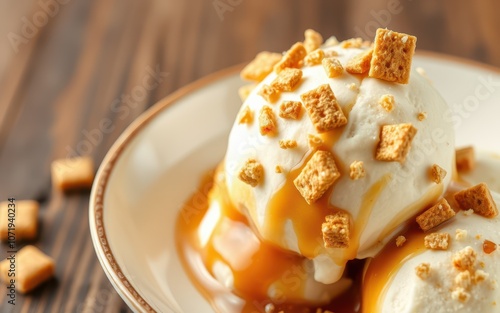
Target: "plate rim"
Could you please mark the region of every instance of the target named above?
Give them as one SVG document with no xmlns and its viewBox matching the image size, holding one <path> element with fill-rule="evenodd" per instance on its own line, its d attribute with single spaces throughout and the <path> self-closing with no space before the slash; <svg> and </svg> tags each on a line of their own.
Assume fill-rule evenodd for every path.
<svg viewBox="0 0 500 313">
<path fill-rule="evenodd" d="M 174 104 L 182 98 L 219 80 L 233 75 L 239 72 L 248 62 L 244 62 L 215 72 L 188 84 L 161 99 L 141 114 L 126 128 L 112 145 L 103 159 L 96 174 L 89 199 L 89 227 L 95 252 L 102 268 L 114 288 L 131 309 L 142 312 L 157 312 L 134 287 L 123 272 L 109 246 L 103 219 L 104 205 L 104 194 L 107 188 L 107 183 L 116 163 L 124 150 L 140 131 L 145 127 L 160 113 Z M 461 57 L 433 51 L 417 50 L 416 55 L 431 59 L 443 60 L 478 68 L 500 74 L 500 67 Z"/>
</svg>

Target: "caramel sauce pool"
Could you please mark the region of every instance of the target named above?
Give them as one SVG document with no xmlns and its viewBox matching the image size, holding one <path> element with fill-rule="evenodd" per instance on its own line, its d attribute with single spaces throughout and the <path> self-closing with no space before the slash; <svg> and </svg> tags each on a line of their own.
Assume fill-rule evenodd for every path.
<svg viewBox="0 0 500 313">
<path fill-rule="evenodd" d="M 211 239 L 203 248 L 198 239 L 198 230 L 208 208 L 209 193 L 216 192 L 220 203 L 221 214 L 225 219 L 250 229 L 247 219 L 232 206 L 224 189 L 224 184 L 214 183 L 214 171 L 204 177 L 198 189 L 186 203 L 178 217 L 176 225 L 176 241 L 177 249 L 184 267 L 191 280 L 216 311 L 223 313 L 264 313 L 266 305 L 271 301 L 265 296 L 271 283 L 276 281 L 295 288 L 302 292 L 300 282 L 305 275 L 304 258 L 294 253 L 286 251 L 262 240 L 258 239 L 258 250 L 253 254 L 251 262 L 242 270 L 233 270 L 235 291 L 231 291 L 216 280 L 210 270 L 218 260 L 223 258 L 214 246 Z M 320 308 L 337 313 L 360 313 L 360 282 L 364 261 L 355 261 L 346 269 L 355 279 L 353 286 L 330 303 Z M 273 303 L 276 313 L 283 310 L 287 313 L 315 313 L 319 306 L 309 306 L 305 304 L 288 304 L 278 298 Z M 216 230 L 212 236 L 216 235 Z"/>
</svg>

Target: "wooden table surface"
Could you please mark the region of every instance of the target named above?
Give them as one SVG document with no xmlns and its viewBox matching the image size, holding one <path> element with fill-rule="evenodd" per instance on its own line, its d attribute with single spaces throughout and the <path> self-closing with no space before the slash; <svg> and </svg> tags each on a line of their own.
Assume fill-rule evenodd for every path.
<svg viewBox="0 0 500 313">
<path fill-rule="evenodd" d="M 0 0 L 0 201 L 12 197 L 19 199 L 35 199 L 41 202 L 39 237 L 33 243 L 56 260 L 56 278 L 28 295 L 17 295 L 15 306 L 8 304 L 3 285 L 0 294 L 0 312 L 125 312 L 129 310 L 108 281 L 96 257 L 90 238 L 88 220 L 89 191 L 63 195 L 51 187 L 50 164 L 53 159 L 76 155 L 90 155 L 98 165 L 116 138 L 138 115 L 163 97 L 199 78 L 224 68 L 250 60 L 259 50 L 284 51 L 294 42 L 302 40 L 304 30 L 312 27 L 327 37 L 335 34 L 340 40 L 356 36 L 372 38 L 377 27 L 386 27 L 416 35 L 418 39 L 417 48 L 441 52 L 500 66 L 500 2 L 493 0 L 476 1 L 458 0 L 439 1 L 385 0 L 339 1 L 311 0 L 76 0 Z M 152 72 L 162 73 L 160 84 L 144 93 L 137 92 Z M 97 132 L 103 119 L 111 119 L 111 131 Z M 6 256 L 6 244 L 1 244 L 0 259 Z M 124 103 L 127 110 L 117 110 Z"/>
</svg>

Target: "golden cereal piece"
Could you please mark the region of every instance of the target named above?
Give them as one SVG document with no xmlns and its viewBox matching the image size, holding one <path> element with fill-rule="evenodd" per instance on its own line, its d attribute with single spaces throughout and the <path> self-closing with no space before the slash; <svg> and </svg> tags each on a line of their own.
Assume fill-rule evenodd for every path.
<svg viewBox="0 0 500 313">
<path fill-rule="evenodd" d="M 446 199 L 443 198 L 431 207 L 417 217 L 416 220 L 420 227 L 423 231 L 427 231 L 437 226 L 455 216 L 455 212 L 453 210 L 450 206 Z"/>
<path fill-rule="evenodd" d="M 281 60 L 282 56 L 281 54 L 264 51 L 257 54 L 257 56 L 241 71 L 240 75 L 242 79 L 254 81 L 258 82 L 262 81 L 265 77 L 273 71 L 273 66 Z"/>
<path fill-rule="evenodd" d="M 416 45 L 417 38 L 413 36 L 402 33 L 395 32 L 390 30 L 380 28 L 377 29 L 369 74 L 370 77 L 403 84 L 407 84 L 410 76 L 412 60 Z"/>
<path fill-rule="evenodd" d="M 432 233 L 424 237 L 424 244 L 426 248 L 436 250 L 447 250 L 449 246 L 451 238 L 450 234 L 446 233 Z"/>
<path fill-rule="evenodd" d="M 260 131 L 261 135 L 275 135 L 277 131 L 276 121 L 272 108 L 266 105 L 264 106 L 263 106 L 260 112 L 259 119 L 259 123 Z"/>
<path fill-rule="evenodd" d="M 402 247 L 407 240 L 405 236 L 398 236 L 396 239 L 396 246 L 398 247 Z"/>
<path fill-rule="evenodd" d="M 304 42 L 304 46 L 307 52 L 308 53 L 309 53 L 319 48 L 323 42 L 323 37 L 317 32 L 311 29 L 307 29 L 304 34 L 305 39 Z"/>
<path fill-rule="evenodd" d="M 279 145 L 281 149 L 291 149 L 297 147 L 297 143 L 296 140 L 279 140 Z"/>
<path fill-rule="evenodd" d="M 238 115 L 237 121 L 238 119 L 238 124 L 251 124 L 253 121 L 253 113 L 251 109 L 250 109 L 248 105 L 245 105 L 241 110 Z"/>
<path fill-rule="evenodd" d="M 350 164 L 350 178 L 354 180 L 356 180 L 364 177 L 365 175 L 364 163 L 361 161 L 355 161 Z"/>
<path fill-rule="evenodd" d="M 302 70 L 293 68 L 286 68 L 281 71 L 271 84 L 272 88 L 279 92 L 286 91 L 292 91 L 295 87 L 300 81 L 302 77 Z"/>
<path fill-rule="evenodd" d="M 38 229 L 38 218 L 39 204 L 37 201 L 29 200 L 21 200 L 13 202 L 5 201 L 0 203 L 0 240 L 5 241 L 11 241 L 15 239 L 17 241 L 28 240 L 32 240 L 36 238 Z M 11 234 L 11 238 L 9 238 L 9 231 Z"/>
<path fill-rule="evenodd" d="M 264 99 L 270 103 L 273 103 L 277 101 L 280 95 L 280 94 L 277 90 L 272 87 L 268 85 L 264 84 L 259 91 L 258 94 L 264 98 Z"/>
<path fill-rule="evenodd" d="M 412 141 L 418 130 L 411 125 L 413 124 L 408 123 L 407 124 L 387 125 L 382 126 L 380 133 L 380 140 L 377 147 L 376 154 L 376 159 L 380 161 L 393 161 L 404 162 L 405 159 L 410 149 Z"/>
<path fill-rule="evenodd" d="M 312 134 L 308 134 L 308 144 L 311 149 L 311 150 L 315 150 L 322 146 L 324 142 L 323 141 L 319 136 Z"/>
<path fill-rule="evenodd" d="M 274 67 L 274 71 L 277 73 L 281 72 L 284 68 L 296 68 L 300 67 L 303 60 L 307 54 L 307 52 L 304 46 L 301 42 L 297 42 L 289 49 L 281 59 Z"/>
<path fill-rule="evenodd" d="M 488 218 L 492 218 L 498 215 L 498 210 L 496 204 L 492 198 L 490 191 L 488 187 L 485 183 L 482 183 L 456 193 L 454 197 L 457 202 L 462 210 L 467 210 L 472 209 L 475 213 Z"/>
<path fill-rule="evenodd" d="M 75 158 L 59 159 L 52 162 L 51 167 L 52 180 L 55 187 L 61 190 L 66 191 L 72 189 L 82 189 L 91 188 L 94 177 L 94 166 L 92 158 L 88 157 L 77 157 Z"/>
<path fill-rule="evenodd" d="M 244 102 L 256 86 L 256 84 L 246 84 L 238 89 L 238 93 L 242 102 Z"/>
<path fill-rule="evenodd" d="M 422 263 L 415 267 L 415 273 L 420 279 L 425 280 L 430 276 L 431 272 L 431 268 L 429 263 Z"/>
<path fill-rule="evenodd" d="M 15 257 L 15 268 L 16 272 L 15 283 L 16 290 L 24 294 L 29 292 L 42 283 L 50 279 L 54 274 L 55 267 L 54 266 L 54 261 L 37 248 L 33 246 L 29 245 L 18 251 Z M 10 282 L 11 277 L 8 276 L 8 272 L 11 264 L 11 259 L 8 258 L 0 262 L 0 275 L 4 282 Z"/>
<path fill-rule="evenodd" d="M 381 107 L 388 112 L 390 112 L 393 110 L 395 103 L 395 99 L 393 95 L 388 94 L 381 96 L 381 97 L 378 102 Z"/>
<path fill-rule="evenodd" d="M 454 267 L 460 271 L 464 271 L 467 270 L 471 272 L 473 271 L 475 267 L 477 254 L 476 253 L 473 249 L 472 247 L 468 246 L 463 249 L 457 252 L 453 255 L 452 262 Z"/>
<path fill-rule="evenodd" d="M 311 120 L 318 132 L 326 132 L 344 125 L 347 124 L 347 119 L 341 109 L 330 86 L 328 84 L 324 84 L 315 89 L 309 91 L 301 95 L 301 98 Z"/>
<path fill-rule="evenodd" d="M 327 248 L 348 248 L 350 240 L 350 217 L 348 213 L 342 211 L 338 211 L 331 215 L 327 215 L 325 219 L 327 221 L 322 224 L 322 230 L 324 245 Z"/>
<path fill-rule="evenodd" d="M 309 52 L 306 56 L 304 60 L 305 64 L 311 66 L 317 65 L 322 63 L 323 58 L 324 60 L 325 55 L 324 51 L 321 49 L 316 49 L 316 50 Z"/>
<path fill-rule="evenodd" d="M 327 191 L 340 176 L 340 174 L 335 163 L 332 153 L 327 151 L 316 151 L 312 157 L 307 163 L 298 176 L 294 181 L 294 184 L 308 204 L 314 203 L 316 201 Z"/>
<path fill-rule="evenodd" d="M 447 173 L 445 170 L 436 164 L 433 164 L 430 169 L 429 171 L 430 179 L 437 184 L 443 183 L 442 182 L 445 177 L 446 177 Z"/>
<path fill-rule="evenodd" d="M 264 169 L 262 165 L 258 161 L 254 159 L 248 159 L 243 165 L 240 170 L 238 174 L 238 178 L 242 181 L 255 188 L 262 180 L 264 175 Z"/>
<path fill-rule="evenodd" d="M 417 119 L 420 121 L 422 121 L 426 119 L 427 117 L 427 113 L 425 112 L 420 112 L 419 114 L 418 112 Z"/>
<path fill-rule="evenodd" d="M 283 173 L 283 169 L 282 166 L 278 165 L 276 165 L 275 170 L 276 173 Z"/>
<path fill-rule="evenodd" d="M 279 115 L 281 118 L 288 119 L 298 120 L 300 116 L 302 105 L 303 104 L 299 101 L 283 101 L 280 107 Z"/>
<path fill-rule="evenodd" d="M 370 69 L 370 63 L 372 58 L 373 50 L 374 49 L 369 49 L 365 51 L 354 57 L 349 60 L 346 66 L 346 71 L 352 74 L 363 74 L 369 71 Z"/>
<path fill-rule="evenodd" d="M 461 172 L 467 172 L 473 170 L 475 167 L 475 154 L 473 146 L 470 146 L 459 149 L 456 150 L 456 162 L 457 170 Z"/>
<path fill-rule="evenodd" d="M 322 63 L 323 67 L 328 77 L 331 78 L 337 77 L 343 74 L 344 69 L 342 65 L 338 59 L 334 58 L 323 58 Z"/>
<path fill-rule="evenodd" d="M 351 38 L 343 41 L 339 43 L 340 47 L 345 48 L 361 48 L 364 46 L 364 42 L 365 42 L 362 38 L 358 37 L 359 38 Z"/>
</svg>

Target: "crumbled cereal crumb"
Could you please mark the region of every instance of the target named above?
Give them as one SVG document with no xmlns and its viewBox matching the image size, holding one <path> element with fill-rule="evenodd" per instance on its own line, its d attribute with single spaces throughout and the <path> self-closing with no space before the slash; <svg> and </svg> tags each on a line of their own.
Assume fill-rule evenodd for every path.
<svg viewBox="0 0 500 313">
<path fill-rule="evenodd" d="M 476 257 L 477 255 L 473 248 L 469 246 L 468 246 L 463 249 L 459 251 L 454 254 L 452 260 L 454 267 L 461 271 L 462 271 L 468 270 L 473 272 L 476 261 Z"/>
<path fill-rule="evenodd" d="M 381 97 L 378 102 L 380 106 L 388 112 L 390 112 L 393 110 L 395 103 L 395 99 L 393 95 L 387 94 Z"/>
<path fill-rule="evenodd" d="M 467 230 L 460 229 L 456 229 L 455 239 L 461 241 L 467 238 L 468 233 Z"/>
<path fill-rule="evenodd" d="M 311 29 L 307 29 L 304 34 L 305 39 L 304 42 L 304 46 L 307 52 L 309 53 L 319 48 L 323 42 L 323 37 L 317 32 Z"/>
<path fill-rule="evenodd" d="M 344 70 L 342 65 L 338 59 L 334 58 L 323 58 L 322 63 L 323 67 L 326 73 L 329 78 L 333 78 L 342 75 L 343 71 Z"/>
<path fill-rule="evenodd" d="M 297 143 L 296 140 L 279 140 L 279 145 L 281 149 L 291 149 L 297 147 Z"/>
<path fill-rule="evenodd" d="M 459 149 L 456 150 L 456 162 L 457 170 L 463 172 L 467 172 L 473 170 L 475 167 L 475 155 L 474 148 L 470 146 Z"/>
<path fill-rule="evenodd" d="M 474 214 L 474 210 L 470 209 L 464 211 L 462 211 L 464 216 L 469 216 L 473 214 Z"/>
<path fill-rule="evenodd" d="M 387 125 L 382 126 L 380 132 L 380 140 L 377 147 L 376 154 L 376 159 L 380 161 L 393 161 L 404 162 L 405 159 L 410 149 L 412 141 L 417 132 L 417 130 L 412 124 L 408 123 L 407 124 Z"/>
<path fill-rule="evenodd" d="M 292 91 L 300 81 L 302 77 L 302 70 L 293 68 L 286 68 L 281 71 L 271 84 L 272 88 L 279 92 L 286 91 Z"/>
<path fill-rule="evenodd" d="M 415 267 L 415 273 L 420 279 L 425 280 L 430 276 L 431 272 L 431 268 L 429 263 L 422 263 Z"/>
<path fill-rule="evenodd" d="M 261 135 L 273 135 L 277 132 L 276 126 L 276 122 L 275 117 L 273 111 L 269 106 L 265 105 L 266 106 L 263 106 L 260 112 L 259 119 L 259 123 L 260 131 Z"/>
<path fill-rule="evenodd" d="M 323 141 L 320 137 L 313 134 L 308 134 L 308 143 L 309 147 L 313 150 L 315 150 L 322 145 L 323 145 Z"/>
<path fill-rule="evenodd" d="M 277 90 L 270 86 L 264 84 L 259 91 L 258 94 L 264 98 L 267 101 L 271 103 L 273 103 L 277 101 L 279 97 L 280 93 Z"/>
<path fill-rule="evenodd" d="M 277 73 L 281 72 L 284 68 L 298 68 L 306 55 L 308 54 L 304 46 L 301 42 L 297 42 L 284 54 L 282 58 L 274 67 L 274 71 Z"/>
<path fill-rule="evenodd" d="M 355 161 L 350 164 L 350 178 L 354 180 L 356 180 L 364 177 L 365 175 L 364 163 L 361 161 Z"/>
<path fill-rule="evenodd" d="M 347 119 L 341 109 L 329 84 L 324 84 L 301 95 L 301 98 L 310 118 L 318 132 L 326 132 L 338 127 L 340 127 L 347 124 Z"/>
<path fill-rule="evenodd" d="M 339 43 L 338 39 L 334 36 L 329 37 L 327 40 L 326 40 L 324 44 L 326 47 L 335 46 L 339 44 Z"/>
<path fill-rule="evenodd" d="M 294 184 L 308 204 L 313 203 L 319 199 L 335 181 L 339 178 L 340 174 L 335 163 L 332 153 L 328 151 L 316 151 L 297 177 L 294 181 Z"/>
<path fill-rule="evenodd" d="M 268 74 L 272 72 L 274 65 L 280 61 L 282 57 L 282 54 L 264 51 L 259 53 L 241 72 L 240 75 L 243 79 L 255 81 L 259 82 L 263 80 Z"/>
<path fill-rule="evenodd" d="M 276 165 L 275 170 L 276 173 L 283 173 L 283 169 L 280 165 Z"/>
<path fill-rule="evenodd" d="M 398 247 L 402 247 L 406 241 L 407 240 L 405 236 L 398 236 L 396 239 L 396 246 Z"/>
<path fill-rule="evenodd" d="M 426 119 L 427 117 L 427 113 L 425 112 L 421 112 L 417 114 L 417 119 L 420 121 L 422 121 Z"/>
<path fill-rule="evenodd" d="M 485 217 L 492 218 L 498 215 L 498 210 L 496 204 L 492 198 L 491 194 L 488 187 L 485 183 L 482 183 L 456 193 L 454 197 L 457 202 L 462 210 L 472 209 L 475 213 Z"/>
<path fill-rule="evenodd" d="M 434 205 L 418 216 L 416 220 L 420 227 L 423 231 L 427 231 L 433 228 L 455 216 L 455 212 L 453 210 L 450 206 L 446 199 L 443 198 Z"/>
<path fill-rule="evenodd" d="M 238 123 L 241 124 L 251 124 L 253 121 L 253 113 L 251 109 L 250 109 L 248 105 L 245 105 L 241 110 L 238 116 Z"/>
<path fill-rule="evenodd" d="M 401 33 L 399 33 L 385 29 L 379 28 L 376 33 L 375 41 L 369 76 L 387 81 L 407 84 L 410 76 L 412 60 L 416 45 L 416 37 Z"/>
<path fill-rule="evenodd" d="M 317 49 L 313 51 L 312 51 L 306 55 L 305 59 L 304 60 L 305 64 L 311 66 L 321 64 L 323 59 L 324 59 L 325 55 L 324 51 L 321 49 Z"/>
<path fill-rule="evenodd" d="M 340 43 L 340 47 L 345 48 L 360 48 L 363 46 L 364 42 L 362 38 L 358 37 L 359 38 L 352 38 L 345 40 Z"/>
<path fill-rule="evenodd" d="M 350 239 L 350 217 L 348 213 L 342 211 L 338 211 L 331 215 L 326 215 L 326 221 L 322 225 L 322 229 L 324 244 L 326 248 L 348 248 Z"/>
<path fill-rule="evenodd" d="M 470 297 L 470 295 L 467 291 L 460 287 L 458 287 L 453 290 L 451 295 L 452 299 L 464 303 L 468 301 Z"/>
<path fill-rule="evenodd" d="M 351 83 L 347 85 L 347 88 L 353 91 L 358 92 L 359 90 L 359 86 L 355 83 Z"/>
<path fill-rule="evenodd" d="M 238 89 L 238 93 L 243 103 L 256 86 L 256 84 L 246 84 Z"/>
<path fill-rule="evenodd" d="M 488 279 L 490 275 L 482 270 L 476 270 L 475 274 L 474 275 L 474 282 L 477 283 L 475 284 L 480 283 Z"/>
<path fill-rule="evenodd" d="M 471 274 L 468 270 L 464 270 L 466 271 L 459 272 L 455 277 L 454 281 L 456 286 L 460 287 L 466 290 L 471 286 L 472 280 Z"/>
<path fill-rule="evenodd" d="M 292 119 L 296 120 L 299 119 L 301 111 L 302 105 L 303 104 L 299 101 L 283 101 L 281 105 L 280 106 L 279 116 L 282 118 L 287 119 Z"/>
<path fill-rule="evenodd" d="M 433 164 L 430 169 L 429 174 L 430 175 L 430 179 L 437 184 L 443 183 L 442 182 L 445 177 L 446 177 L 447 173 L 445 170 L 436 164 Z"/>
<path fill-rule="evenodd" d="M 362 74 L 368 72 L 370 69 L 370 63 L 372 58 L 373 50 L 374 49 L 369 49 L 365 51 L 354 57 L 349 60 L 346 66 L 346 71 L 352 74 Z"/>
<path fill-rule="evenodd" d="M 424 237 L 424 243 L 425 247 L 429 249 L 440 250 L 447 250 L 449 246 L 450 240 L 450 235 L 447 233 L 432 233 Z"/>
<path fill-rule="evenodd" d="M 264 175 L 264 169 L 262 165 L 258 161 L 254 159 L 248 159 L 243 165 L 240 170 L 238 176 L 239 179 L 253 187 L 256 187 L 261 181 Z"/>
</svg>

